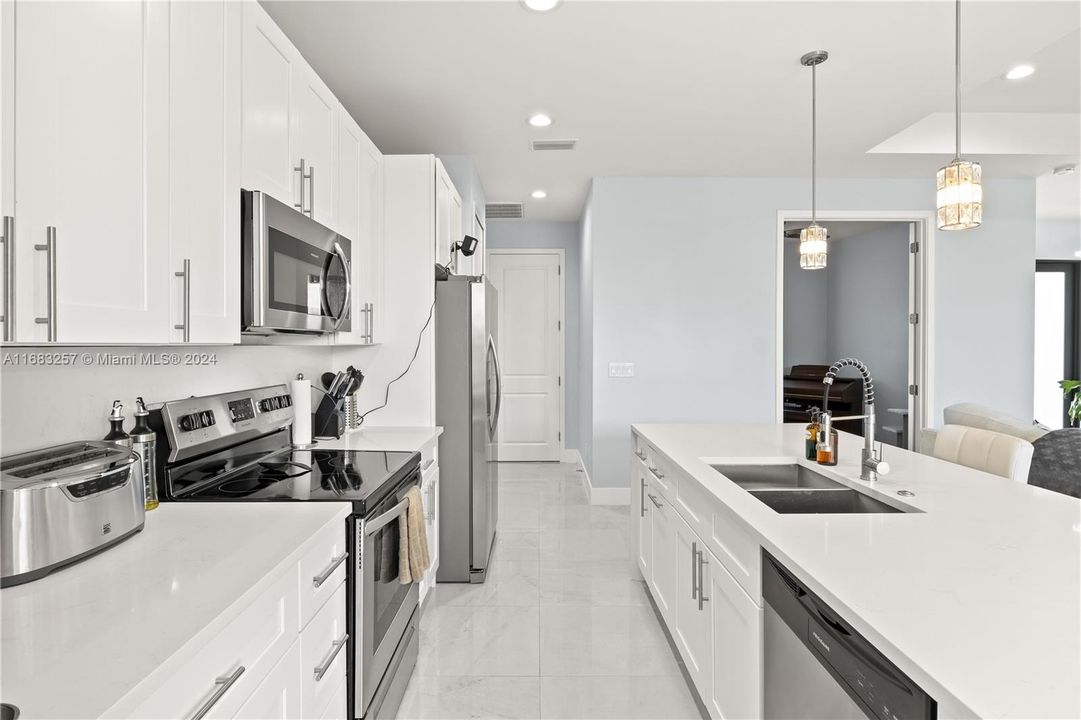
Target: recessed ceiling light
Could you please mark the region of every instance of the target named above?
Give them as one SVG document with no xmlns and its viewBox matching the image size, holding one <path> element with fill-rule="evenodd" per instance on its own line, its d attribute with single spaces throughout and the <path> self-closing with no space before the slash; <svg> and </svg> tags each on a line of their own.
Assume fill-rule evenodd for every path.
<svg viewBox="0 0 1081 720">
<path fill-rule="evenodd" d="M 532 198 L 537 199 L 543 199 L 547 197 L 547 193 L 543 190 L 539 189 L 531 193 Z"/>
<path fill-rule="evenodd" d="M 1031 65 L 1025 64 L 1021 64 L 1010 69 L 1005 75 L 1006 79 L 1013 80 L 1017 80 L 1025 78 L 1033 74 L 1036 69 Z"/>
<path fill-rule="evenodd" d="M 534 127 L 549 127 L 553 122 L 551 117 L 544 113 L 535 113 L 528 118 L 528 124 Z"/>
<path fill-rule="evenodd" d="M 560 0 L 522 0 L 523 4 L 529 9 L 538 12 L 546 12 L 552 10 L 559 4 Z"/>
</svg>

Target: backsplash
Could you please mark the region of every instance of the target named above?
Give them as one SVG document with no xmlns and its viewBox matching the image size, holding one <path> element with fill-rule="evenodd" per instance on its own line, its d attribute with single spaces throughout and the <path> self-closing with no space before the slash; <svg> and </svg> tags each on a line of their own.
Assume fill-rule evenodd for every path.
<svg viewBox="0 0 1081 720">
<path fill-rule="evenodd" d="M 335 348 L 324 346 L 90 347 L 21 348 L 8 346 L 0 350 L 0 407 L 3 413 L 0 428 L 0 453 L 6 455 L 69 441 L 101 438 L 108 429 L 105 418 L 114 398 L 123 401 L 130 426 L 135 396 L 141 396 L 150 404 L 195 395 L 203 395 L 278 383 L 286 383 L 300 371 L 315 382 L 321 373 L 335 366 Z M 74 356 L 71 365 L 35 366 L 21 364 L 27 353 L 58 357 L 66 352 Z M 339 356 L 337 362 L 358 364 L 372 357 L 368 349 L 351 349 L 347 359 Z"/>
</svg>

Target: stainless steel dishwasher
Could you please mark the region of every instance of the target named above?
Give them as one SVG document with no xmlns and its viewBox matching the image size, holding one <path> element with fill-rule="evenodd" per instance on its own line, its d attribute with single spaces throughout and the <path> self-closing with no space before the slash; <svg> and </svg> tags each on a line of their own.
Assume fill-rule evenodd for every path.
<svg viewBox="0 0 1081 720">
<path fill-rule="evenodd" d="M 764 638 L 764 716 L 769 719 L 792 718 L 835 720 L 870 718 L 881 720 L 935 720 L 936 702 L 768 553 L 763 553 L 763 594 L 765 602 Z"/>
</svg>

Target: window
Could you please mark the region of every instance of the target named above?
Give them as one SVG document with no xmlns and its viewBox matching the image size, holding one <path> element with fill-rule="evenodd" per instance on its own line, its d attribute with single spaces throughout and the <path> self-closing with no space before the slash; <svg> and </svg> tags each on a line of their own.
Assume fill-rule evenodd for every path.
<svg viewBox="0 0 1081 720">
<path fill-rule="evenodd" d="M 1037 421 L 1054 429 L 1066 427 L 1068 423 L 1066 412 L 1067 404 L 1057 383 L 1064 379 L 1080 379 L 1081 371 L 1081 262 L 1061 261 L 1037 261 L 1035 289 L 1034 400 L 1034 416 Z"/>
</svg>

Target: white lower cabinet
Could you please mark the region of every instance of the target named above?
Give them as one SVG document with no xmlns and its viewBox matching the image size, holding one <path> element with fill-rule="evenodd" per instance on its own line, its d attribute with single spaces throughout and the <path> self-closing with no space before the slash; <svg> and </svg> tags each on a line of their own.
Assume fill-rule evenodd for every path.
<svg viewBox="0 0 1081 720">
<path fill-rule="evenodd" d="M 422 476 L 421 491 L 425 515 L 425 528 L 429 553 L 430 565 L 421 581 L 420 590 L 420 599 L 422 603 L 428 593 L 435 586 L 439 560 L 439 467 L 434 454 L 435 449 L 434 444 L 422 454 L 422 461 L 425 465 Z"/>
<path fill-rule="evenodd" d="M 709 564 L 703 553 L 708 552 L 703 544 L 679 515 L 673 512 L 677 548 L 675 560 L 677 580 L 675 621 L 672 634 L 683 657 L 687 671 L 699 689 L 708 686 L 712 654 L 711 631 L 711 600 L 705 580 L 705 570 Z"/>
<path fill-rule="evenodd" d="M 651 503 L 650 513 L 651 517 L 652 553 L 651 559 L 652 571 L 649 585 L 656 603 L 670 629 L 676 621 L 677 566 L 675 561 L 678 553 L 676 530 L 677 516 L 673 508 L 660 495 L 658 488 L 651 481 L 646 490 L 647 498 Z"/>
<path fill-rule="evenodd" d="M 302 704 L 302 689 L 300 661 L 302 652 L 300 641 L 294 641 L 286 653 L 235 714 L 234 718 L 246 720 L 291 720 L 300 716 Z"/>
<path fill-rule="evenodd" d="M 718 718 L 758 718 L 762 716 L 762 608 L 749 597 L 714 555 L 707 550 L 709 565 L 704 575 L 703 586 L 707 588 L 710 638 L 713 652 L 711 674 L 707 680 L 708 692 L 702 694 L 711 715 Z"/>
</svg>

